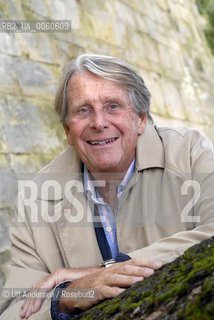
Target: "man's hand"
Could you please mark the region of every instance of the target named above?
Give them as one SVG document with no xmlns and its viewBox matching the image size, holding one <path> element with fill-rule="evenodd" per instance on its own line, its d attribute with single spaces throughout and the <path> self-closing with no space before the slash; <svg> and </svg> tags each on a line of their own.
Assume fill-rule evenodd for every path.
<svg viewBox="0 0 214 320">
<path fill-rule="evenodd" d="M 79 279 L 75 280 L 65 289 L 62 289 L 69 293 L 69 290 L 76 289 L 84 289 L 88 288 L 95 289 L 95 299 L 78 299 L 80 300 L 65 299 L 61 298 L 59 302 L 59 312 L 61 312 L 69 315 L 69 313 L 73 311 L 77 308 L 85 310 L 102 300 L 106 298 L 112 298 L 118 295 L 128 287 L 139 281 L 152 275 L 154 271 L 161 267 L 162 264 L 158 262 L 148 261 L 141 258 L 137 258 L 121 263 L 117 263 L 113 265 L 108 268 L 101 268 L 96 272 L 83 277 Z"/>
<path fill-rule="evenodd" d="M 40 290 L 41 289 L 47 292 L 54 288 L 55 287 L 59 284 L 65 281 L 72 281 L 85 276 L 91 273 L 97 272 L 100 268 L 98 267 L 96 268 L 59 268 L 57 269 L 52 273 L 51 274 L 40 281 L 32 287 L 32 291 Z M 23 318 L 29 318 L 32 314 L 36 312 L 40 309 L 42 302 L 43 298 L 39 299 L 27 299 L 22 306 L 22 311 L 20 316 Z"/>
</svg>

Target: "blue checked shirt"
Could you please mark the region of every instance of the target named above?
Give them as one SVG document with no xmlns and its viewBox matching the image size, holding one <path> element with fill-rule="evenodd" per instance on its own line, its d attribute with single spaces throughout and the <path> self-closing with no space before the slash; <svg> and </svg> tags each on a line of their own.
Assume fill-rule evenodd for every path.
<svg viewBox="0 0 214 320">
<path fill-rule="evenodd" d="M 97 205 L 98 211 L 101 218 L 102 224 L 105 234 L 107 240 L 111 251 L 112 257 L 114 259 L 119 252 L 117 240 L 116 227 L 115 217 L 117 213 L 118 207 L 118 202 L 116 207 L 115 216 L 109 205 L 103 201 L 98 191 L 93 184 L 93 180 L 89 172 L 84 165 L 84 190 L 87 198 Z M 135 159 L 134 159 L 128 169 L 122 181 L 118 187 L 117 194 L 117 198 L 119 202 L 125 188 L 130 180 L 135 168 Z"/>
</svg>

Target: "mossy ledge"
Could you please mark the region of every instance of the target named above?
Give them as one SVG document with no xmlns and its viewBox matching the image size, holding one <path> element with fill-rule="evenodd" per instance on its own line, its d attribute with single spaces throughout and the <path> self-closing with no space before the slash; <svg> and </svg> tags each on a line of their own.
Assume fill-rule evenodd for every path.
<svg viewBox="0 0 214 320">
<path fill-rule="evenodd" d="M 97 319 L 112 319 L 116 320 L 137 319 L 157 320 L 166 319 L 170 320 L 177 319 L 194 320 L 213 319 L 214 311 L 214 237 L 198 244 L 189 249 L 180 257 L 171 263 L 165 265 L 149 278 L 132 286 L 126 290 L 116 298 L 103 301 L 90 309 L 73 318 L 90 320 Z"/>
</svg>

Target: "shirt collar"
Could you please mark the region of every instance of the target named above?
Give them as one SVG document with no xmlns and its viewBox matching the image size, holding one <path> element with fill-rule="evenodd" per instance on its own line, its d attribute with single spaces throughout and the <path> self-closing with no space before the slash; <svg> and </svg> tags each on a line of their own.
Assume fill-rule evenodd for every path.
<svg viewBox="0 0 214 320">
<path fill-rule="evenodd" d="M 102 201 L 98 191 L 96 190 L 92 181 L 94 180 L 92 176 L 85 165 L 84 166 L 84 190 L 87 197 L 89 199 L 91 198 L 93 201 L 101 203 Z M 127 185 L 131 178 L 133 174 L 135 167 L 136 160 L 134 157 L 134 159 L 130 165 L 122 181 L 118 187 L 118 191 L 117 192 L 118 198 L 120 197 L 123 191 Z"/>
</svg>

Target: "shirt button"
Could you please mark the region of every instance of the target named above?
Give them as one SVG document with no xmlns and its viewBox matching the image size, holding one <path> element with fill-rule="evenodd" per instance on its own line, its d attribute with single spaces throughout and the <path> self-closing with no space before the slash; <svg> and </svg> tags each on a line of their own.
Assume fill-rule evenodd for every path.
<svg viewBox="0 0 214 320">
<path fill-rule="evenodd" d="M 112 230 L 113 229 L 109 226 L 107 226 L 106 229 L 107 232 L 111 232 Z"/>
</svg>

